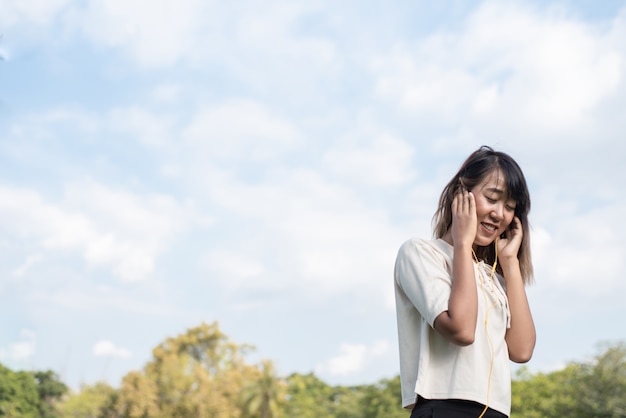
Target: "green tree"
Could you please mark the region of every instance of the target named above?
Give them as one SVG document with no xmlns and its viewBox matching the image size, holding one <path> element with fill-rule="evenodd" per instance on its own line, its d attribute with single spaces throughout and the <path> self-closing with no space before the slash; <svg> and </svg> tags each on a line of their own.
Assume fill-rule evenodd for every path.
<svg viewBox="0 0 626 418">
<path fill-rule="evenodd" d="M 368 385 L 363 388 L 364 394 L 364 398 L 362 403 L 364 411 L 361 416 L 364 418 L 406 418 L 410 414 L 402 408 L 400 396 L 401 391 L 400 384 L 400 377 L 399 375 L 391 379 L 383 379 L 373 385 Z"/>
<path fill-rule="evenodd" d="M 287 400 L 284 407 L 285 416 L 289 417 L 310 418 L 322 417 L 331 418 L 335 418 L 331 411 L 331 406 L 333 394 L 333 388 L 315 376 L 313 373 L 305 374 L 294 373 L 287 377 Z"/>
<path fill-rule="evenodd" d="M 115 409 L 121 417 L 128 418 L 156 417 L 159 416 L 158 397 L 156 382 L 148 378 L 144 373 L 137 371 L 132 371 L 123 378 L 122 383 L 116 403 Z"/>
<path fill-rule="evenodd" d="M 512 397 L 511 416 L 523 418 L 556 418 L 569 417 L 573 418 L 578 416 L 578 390 L 577 386 L 580 372 L 580 364 L 571 364 L 563 369 L 545 374 L 543 373 L 531 374 L 526 367 L 520 368 L 515 375 L 512 384 Z"/>
<path fill-rule="evenodd" d="M 512 416 L 524 418 L 559 418 L 563 417 L 574 418 L 626 418 L 626 345 L 622 344 L 605 345 L 602 352 L 589 362 L 573 362 L 563 369 L 545 374 L 541 373 L 531 374 L 525 367 L 519 370 L 512 383 Z"/>
<path fill-rule="evenodd" d="M 233 343 L 219 328 L 217 323 L 209 324 L 204 323 L 196 327 L 188 329 L 186 333 L 167 339 L 154 348 L 152 359 L 141 372 L 133 372 L 128 374 L 123 381 L 116 407 L 119 414 L 124 417 L 156 417 L 171 418 L 182 417 L 241 418 L 240 394 L 244 383 L 252 378 L 258 370 L 244 362 L 244 355 L 253 347 Z"/>
<path fill-rule="evenodd" d="M 116 390 L 105 382 L 99 382 L 92 385 L 84 385 L 79 392 L 68 394 L 63 401 L 57 404 L 56 408 L 62 418 L 114 418 L 118 415 L 113 412 L 113 406 L 115 402 L 117 394 Z"/>
<path fill-rule="evenodd" d="M 287 378 L 287 400 L 284 407 L 285 416 L 289 417 L 310 418 L 322 417 L 329 418 L 363 418 L 363 401 L 365 394 L 362 387 L 330 386 L 311 373 L 305 375 L 294 373 Z"/>
<path fill-rule="evenodd" d="M 621 418 L 626 417 L 626 343 L 611 345 L 604 345 L 605 350 L 590 363 L 581 366 L 581 375 L 579 381 L 579 405 L 582 416 L 591 416 L 601 418 Z"/>
<path fill-rule="evenodd" d="M 33 373 L 35 379 L 39 400 L 39 414 L 40 418 L 56 418 L 58 415 L 57 410 L 55 407 L 61 399 L 62 396 L 68 391 L 68 387 L 61 381 L 55 372 L 49 370 L 47 371 L 39 371 Z"/>
<path fill-rule="evenodd" d="M 32 373 L 20 371 L 14 372 L 0 364 L 0 416 L 11 418 L 39 418 L 39 396 L 35 379 Z"/>
<path fill-rule="evenodd" d="M 333 386 L 330 407 L 329 407 L 331 415 L 337 418 L 362 418 L 364 413 L 364 408 L 363 401 L 365 396 L 364 387 L 362 386 Z"/>
<path fill-rule="evenodd" d="M 263 360 L 261 366 L 259 376 L 245 384 L 242 391 L 242 400 L 246 417 L 253 418 L 277 418 L 281 416 L 282 405 L 285 401 L 286 389 L 285 384 L 276 374 L 272 362 L 268 360 Z"/>
</svg>

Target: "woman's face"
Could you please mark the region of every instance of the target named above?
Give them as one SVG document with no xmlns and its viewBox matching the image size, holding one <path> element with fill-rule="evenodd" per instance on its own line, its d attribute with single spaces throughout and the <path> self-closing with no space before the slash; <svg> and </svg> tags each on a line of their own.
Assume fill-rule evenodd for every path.
<svg viewBox="0 0 626 418">
<path fill-rule="evenodd" d="M 486 246 L 490 244 L 505 231 L 514 218 L 516 204 L 515 200 L 507 198 L 508 193 L 504 176 L 501 170 L 497 169 L 488 174 L 483 180 L 471 190 L 475 198 L 477 221 L 477 230 L 474 244 L 480 246 Z"/>
</svg>

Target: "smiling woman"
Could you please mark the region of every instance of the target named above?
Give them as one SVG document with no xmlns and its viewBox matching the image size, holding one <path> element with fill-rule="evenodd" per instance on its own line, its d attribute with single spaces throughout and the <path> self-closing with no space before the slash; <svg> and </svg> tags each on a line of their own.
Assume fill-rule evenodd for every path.
<svg viewBox="0 0 626 418">
<path fill-rule="evenodd" d="M 465 191 L 471 192 L 476 204 L 480 206 L 481 213 L 488 210 L 486 203 L 492 202 L 497 205 L 496 210 L 502 204 L 508 215 L 513 211 L 514 217 L 519 220 L 522 231 L 522 239 L 518 254 L 523 279 L 525 283 L 529 282 L 533 275 L 533 270 L 530 255 L 530 246 L 528 214 L 530 210 L 530 196 L 524 175 L 518 164 L 507 154 L 493 151 L 490 147 L 482 147 L 468 158 L 456 174 L 444 188 L 439 200 L 439 205 L 434 218 L 435 223 L 434 230 L 436 238 L 442 238 L 452 233 L 453 206 L 457 193 Z M 495 245 L 486 245 L 493 243 L 493 236 L 490 241 L 474 247 L 480 259 L 484 259 L 491 264 L 495 264 Z M 504 222 L 500 219 L 504 214 L 497 213 L 496 220 L 499 226 Z M 512 224 L 510 218 L 505 226 L 511 228 L 518 223 Z M 498 273 L 502 274 L 501 266 L 496 266 Z M 500 235 L 505 234 L 506 230 L 501 230 Z M 450 242 L 451 236 L 446 239 Z"/>
<path fill-rule="evenodd" d="M 399 250 L 395 268 L 395 290 L 398 327 L 403 407 L 412 409 L 412 418 L 437 416 L 448 417 L 506 417 L 510 412 L 511 401 L 509 360 L 523 362 L 530 360 L 535 344 L 535 330 L 524 287 L 532 275 L 528 234 L 529 194 L 522 171 L 509 155 L 482 146 L 469 157 L 443 190 L 435 217 L 435 240 L 410 239 Z"/>
</svg>

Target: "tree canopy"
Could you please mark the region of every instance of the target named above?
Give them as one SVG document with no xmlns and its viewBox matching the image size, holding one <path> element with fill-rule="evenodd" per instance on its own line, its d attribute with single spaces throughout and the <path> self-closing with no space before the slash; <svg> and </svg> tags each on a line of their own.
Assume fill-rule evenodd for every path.
<svg viewBox="0 0 626 418">
<path fill-rule="evenodd" d="M 400 380 L 398 376 L 371 384 L 352 386 L 330 386 L 313 374 L 294 373 L 286 377 L 279 377 L 271 360 L 265 359 L 258 364 L 250 364 L 245 360 L 254 347 L 232 342 L 219 328 L 217 323 L 209 324 L 203 323 L 175 337 L 168 338 L 153 349 L 152 357 L 142 369 L 131 371 L 124 376 L 118 389 L 103 382 L 82 386 L 79 390 L 71 392 L 52 371 L 32 372 L 12 371 L 0 364 L 0 416 L 19 418 L 57 418 L 181 418 L 185 417 L 238 418 L 284 418 L 288 417 L 311 418 L 406 418 L 410 413 L 400 407 Z M 587 361 L 573 362 L 558 370 L 546 373 L 533 373 L 526 367 L 520 368 L 514 376 L 512 384 L 512 417 L 521 418 L 619 418 L 626 418 L 626 345 L 622 343 L 602 344 L 598 355 Z"/>
<path fill-rule="evenodd" d="M 60 399 L 68 390 L 65 384 L 61 382 L 55 373 L 51 371 L 32 372 L 20 371 L 15 372 L 0 364 L 0 416 L 11 418 L 52 418 L 57 417 L 56 406 Z"/>
</svg>

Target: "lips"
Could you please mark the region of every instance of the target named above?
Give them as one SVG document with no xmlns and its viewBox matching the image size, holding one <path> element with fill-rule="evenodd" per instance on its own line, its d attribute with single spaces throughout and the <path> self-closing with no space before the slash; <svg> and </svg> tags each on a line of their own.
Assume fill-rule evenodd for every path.
<svg viewBox="0 0 626 418">
<path fill-rule="evenodd" d="M 481 225 L 488 233 L 492 234 L 496 233 L 498 229 L 497 225 L 492 224 L 483 222 L 482 221 Z"/>
</svg>

